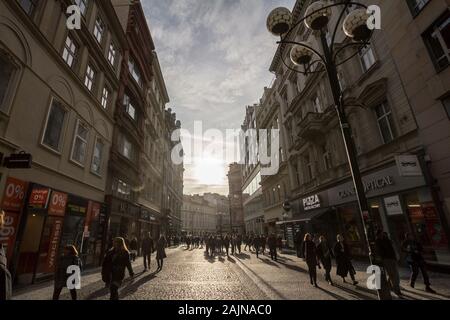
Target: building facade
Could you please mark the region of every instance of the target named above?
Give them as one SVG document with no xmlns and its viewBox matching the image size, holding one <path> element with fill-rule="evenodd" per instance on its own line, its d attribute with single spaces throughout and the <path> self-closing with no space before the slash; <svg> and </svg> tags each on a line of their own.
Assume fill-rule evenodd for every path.
<svg viewBox="0 0 450 320">
<path fill-rule="evenodd" d="M 197 195 L 183 195 L 183 204 L 181 212 L 182 228 L 182 232 L 184 235 L 199 236 L 209 234 L 216 234 L 217 230 L 216 228 L 217 218 L 216 206 L 208 201 L 203 196 Z"/>
<path fill-rule="evenodd" d="M 68 244 L 77 245 L 85 266 L 98 265 L 106 227 L 105 197 L 107 181 L 109 151 L 113 142 L 114 113 L 120 85 L 119 80 L 122 64 L 122 53 L 126 45 L 125 35 L 109 1 L 86 1 L 81 11 L 83 18 L 80 30 L 69 30 L 66 26 L 66 9 L 73 1 L 0 1 L 0 152 L 5 156 L 23 151 L 32 155 L 32 164 L 30 169 L 0 169 L 1 175 L 2 208 L 7 214 L 8 223 L 2 233 L 1 243 L 6 243 L 9 265 L 17 285 L 25 285 L 47 279 L 52 276 L 61 248 Z"/>
<path fill-rule="evenodd" d="M 230 218 L 231 228 L 234 233 L 245 234 L 245 225 L 243 205 L 244 199 L 242 192 L 242 164 L 234 163 L 230 165 L 228 174 L 229 190 L 229 196 Z"/>
<path fill-rule="evenodd" d="M 228 197 L 214 193 L 204 193 L 203 198 L 215 208 L 216 216 L 216 229 L 218 234 L 226 234 L 231 233 L 230 212 L 229 201 Z"/>
<path fill-rule="evenodd" d="M 445 118 L 445 96 L 448 79 L 446 64 L 449 55 L 438 56 L 444 68 L 439 75 L 424 47 L 427 43 L 426 22 L 433 31 L 434 39 L 442 40 L 445 35 L 445 26 L 440 19 L 448 14 L 448 5 L 443 1 L 430 2 L 423 9 L 422 21 L 417 14 L 414 23 L 406 2 L 377 1 L 385 15 L 383 20 L 389 28 L 375 32 L 371 45 L 357 52 L 350 48 L 342 51 L 336 58 L 342 60 L 352 54 L 357 56 L 338 67 L 340 85 L 344 93 L 344 103 L 352 130 L 364 183 L 375 228 L 386 231 L 394 241 L 397 252 L 406 232 L 413 233 L 424 245 L 428 263 L 446 265 L 449 261 L 447 215 L 445 206 L 445 188 L 448 178 L 443 167 L 448 167 L 448 148 L 440 147 L 441 151 L 436 151 L 435 147 L 448 140 L 448 123 Z M 325 73 L 311 73 L 305 76 L 288 69 L 282 61 L 289 62 L 289 51 L 280 45 L 269 69 L 277 75 L 272 89 L 276 91 L 285 135 L 285 147 L 291 193 L 290 200 L 293 209 L 289 221 L 281 222 L 291 232 L 290 239 L 298 232 L 302 234 L 309 232 L 323 234 L 333 241 L 338 233 L 343 234 L 355 256 L 366 256 L 367 252 L 364 242 L 364 231 L 347 162 L 347 158 L 332 98 L 330 85 Z M 300 24 L 290 36 L 292 40 L 307 41 L 320 50 L 320 45 L 316 34 L 308 30 L 304 24 Z M 297 1 L 293 10 L 294 20 L 304 16 L 305 10 L 312 1 Z M 423 38 L 413 35 L 402 38 L 402 33 L 409 33 L 409 24 L 420 24 Z M 347 44 L 349 40 L 339 29 L 335 41 L 339 47 Z M 417 81 L 415 76 L 419 73 L 428 75 L 427 81 Z M 432 178 L 440 177 L 441 193 L 437 195 L 437 186 Z M 334 8 L 331 27 L 340 15 Z M 430 121 L 435 121 L 442 127 L 431 129 Z M 417 70 L 412 64 L 421 65 L 422 71 Z M 428 110 L 422 116 L 419 110 Z M 410 60 L 403 60 L 407 54 Z M 321 68 L 320 63 L 313 68 Z M 428 91 L 434 89 L 432 96 Z"/>
</svg>

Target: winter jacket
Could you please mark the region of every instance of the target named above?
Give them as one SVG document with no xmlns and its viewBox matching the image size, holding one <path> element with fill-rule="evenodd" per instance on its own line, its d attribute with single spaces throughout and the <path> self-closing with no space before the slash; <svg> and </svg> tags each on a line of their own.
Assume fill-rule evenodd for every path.
<svg viewBox="0 0 450 320">
<path fill-rule="evenodd" d="M 72 266 L 78 266 L 81 270 L 82 264 L 82 263 L 79 257 L 77 256 L 67 255 L 69 256 L 63 256 L 59 259 L 57 267 L 55 274 L 55 282 L 54 284 L 56 288 L 63 288 L 67 286 L 67 281 L 70 275 L 70 274 L 67 273 L 69 267 Z"/>
<path fill-rule="evenodd" d="M 130 254 L 128 251 L 124 250 L 119 251 L 113 248 L 107 252 L 102 265 L 102 278 L 105 283 L 110 284 L 112 283 L 118 287 L 120 287 L 125 277 L 125 269 L 128 269 L 129 275 L 134 277 L 134 273 L 131 265 Z"/>
<path fill-rule="evenodd" d="M 12 280 L 11 275 L 8 269 L 7 268 L 7 262 L 6 253 L 2 245 L 0 243 L 0 301 L 9 300 L 11 299 L 12 295 Z"/>
</svg>

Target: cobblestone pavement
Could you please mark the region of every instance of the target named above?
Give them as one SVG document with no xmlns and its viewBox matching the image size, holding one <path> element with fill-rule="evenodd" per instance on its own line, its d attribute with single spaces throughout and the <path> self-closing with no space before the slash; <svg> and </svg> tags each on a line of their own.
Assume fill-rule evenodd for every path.
<svg viewBox="0 0 450 320">
<path fill-rule="evenodd" d="M 203 249 L 187 250 L 183 247 L 168 249 L 168 257 L 165 261 L 164 268 L 161 272 L 155 274 L 156 264 L 153 256 L 151 272 L 143 273 L 142 260 L 138 259 L 134 265 L 136 276 L 132 279 L 127 278 L 120 292 L 121 299 L 132 300 L 267 300 L 271 299 L 286 300 L 345 300 L 376 299 L 376 295 L 365 287 L 367 276 L 364 271 L 366 266 L 356 264 L 357 276 L 360 284 L 356 287 L 336 279 L 336 287 L 329 286 L 323 279 L 323 270 L 318 270 L 319 288 L 315 288 L 310 285 L 305 263 L 300 259 L 294 256 L 282 253 L 278 262 L 272 262 L 269 257 L 261 255 L 259 259 L 252 253 L 244 251 L 240 255 L 228 257 L 224 255 L 217 256 L 213 259 L 206 257 Z M 430 273 L 433 285 L 438 294 L 434 295 L 425 292 L 420 277 L 415 290 L 408 286 L 408 269 L 401 269 L 403 291 L 406 299 L 426 299 L 439 300 L 450 299 L 450 275 Z M 82 277 L 82 289 L 78 293 L 80 299 L 89 300 L 104 300 L 109 298 L 109 291 L 105 289 L 98 270 L 92 270 Z M 52 298 L 52 283 L 39 285 L 16 291 L 14 295 L 14 300 L 47 300 Z M 70 298 L 66 290 L 60 298 L 65 300 Z"/>
</svg>

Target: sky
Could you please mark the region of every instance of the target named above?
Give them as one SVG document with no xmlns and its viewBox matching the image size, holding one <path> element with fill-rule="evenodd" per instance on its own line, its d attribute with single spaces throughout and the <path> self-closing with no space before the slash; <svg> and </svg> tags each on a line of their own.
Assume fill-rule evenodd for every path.
<svg viewBox="0 0 450 320">
<path fill-rule="evenodd" d="M 271 10 L 279 6 L 293 8 L 296 0 L 141 0 L 155 45 L 170 98 L 169 106 L 181 121 L 183 129 L 189 131 L 182 134 L 183 142 L 187 157 L 185 163 L 184 194 L 192 194 L 212 192 L 228 195 L 227 171 L 229 163 L 237 159 L 231 155 L 236 148 L 232 143 L 232 138 L 225 139 L 227 129 L 238 130 L 242 124 L 245 116 L 245 107 L 257 103 L 262 96 L 264 88 L 270 85 L 274 77 L 268 70 L 276 50 L 276 39 L 266 30 L 266 19 Z M 203 130 L 198 130 L 200 121 Z M 208 131 L 216 128 L 216 132 Z"/>
</svg>

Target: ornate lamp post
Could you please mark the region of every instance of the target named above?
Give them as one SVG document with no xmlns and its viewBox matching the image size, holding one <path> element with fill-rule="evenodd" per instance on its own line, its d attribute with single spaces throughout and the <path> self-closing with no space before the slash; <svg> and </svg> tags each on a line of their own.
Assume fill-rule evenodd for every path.
<svg viewBox="0 0 450 320">
<path fill-rule="evenodd" d="M 358 200 L 361 218 L 364 229 L 366 245 L 369 249 L 369 257 L 371 264 L 375 265 L 374 248 L 375 238 L 373 224 L 358 163 L 357 154 L 350 125 L 348 121 L 344 107 L 344 97 L 339 82 L 337 67 L 348 61 L 358 54 L 365 46 L 369 45 L 373 32 L 368 26 L 369 15 L 367 6 L 350 0 L 342 0 L 340 1 L 315 1 L 306 9 L 304 17 L 294 23 L 292 14 L 289 9 L 280 7 L 273 10 L 269 15 L 267 21 L 267 28 L 274 36 L 280 36 L 281 40 L 277 43 L 281 45 L 280 53 L 283 63 L 289 70 L 306 75 L 313 73 L 327 73 L 331 87 L 336 111 L 338 117 L 351 172 Z M 306 42 L 290 41 L 289 37 L 302 22 L 319 37 L 321 50 L 315 49 L 311 43 Z M 392 299 L 385 275 L 383 270 L 382 275 L 382 289 L 377 291 L 379 299 Z M 333 31 L 330 44 L 327 39 L 327 29 L 335 8 L 341 10 Z M 341 23 L 345 35 L 353 40 L 345 45 L 338 46 L 335 42 L 336 35 Z M 356 48 L 355 52 L 340 60 L 340 55 L 345 49 L 351 47 Z M 292 64 L 288 64 L 284 59 L 283 50 L 291 46 L 290 57 Z M 356 7 L 344 19 L 347 10 L 350 6 Z"/>
</svg>

